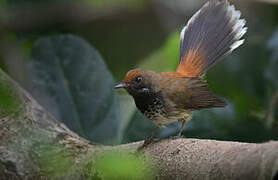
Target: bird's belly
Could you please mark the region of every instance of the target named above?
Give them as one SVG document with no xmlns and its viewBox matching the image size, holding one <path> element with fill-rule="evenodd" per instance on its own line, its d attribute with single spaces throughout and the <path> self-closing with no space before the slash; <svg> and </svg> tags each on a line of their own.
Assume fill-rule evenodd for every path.
<svg viewBox="0 0 278 180">
<path fill-rule="evenodd" d="M 187 121 L 191 119 L 192 117 L 192 116 L 191 112 L 186 110 L 178 111 L 179 110 L 167 111 L 169 112 L 165 111 L 163 108 L 159 110 L 158 109 L 154 110 L 145 111 L 143 114 L 148 118 L 153 121 L 156 125 L 161 126 L 161 125 L 165 125 L 182 120 L 186 120 Z"/>
<path fill-rule="evenodd" d="M 161 115 L 157 116 L 153 119 L 152 119 L 155 124 L 159 126 L 161 125 L 165 125 L 175 122 L 176 122 L 179 120 L 175 117 L 166 117 L 164 116 Z"/>
<path fill-rule="evenodd" d="M 162 98 L 158 96 L 154 97 L 142 98 L 135 98 L 135 102 L 137 107 L 147 118 L 151 120 L 158 126 L 169 124 L 175 122 L 182 120 L 187 120 L 191 119 L 191 112 L 187 110 L 183 109 L 179 109 L 173 108 L 173 106 L 165 104 L 165 103 Z"/>
<path fill-rule="evenodd" d="M 158 121 L 164 120 L 165 118 L 165 122 L 167 118 L 166 117 L 166 112 L 163 106 L 153 106 L 152 104 L 150 105 L 145 109 L 143 110 L 140 109 L 141 112 L 149 119 L 155 122 Z"/>
</svg>

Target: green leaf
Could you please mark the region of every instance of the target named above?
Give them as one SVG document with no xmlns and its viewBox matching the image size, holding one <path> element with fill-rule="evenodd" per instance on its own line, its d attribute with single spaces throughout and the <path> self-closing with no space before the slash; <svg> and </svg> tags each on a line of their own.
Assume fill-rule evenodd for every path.
<svg viewBox="0 0 278 180">
<path fill-rule="evenodd" d="M 156 51 L 150 56 L 143 60 L 141 64 L 139 64 L 139 68 L 147 69 L 159 72 L 168 71 L 175 71 L 179 62 L 179 37 L 180 37 L 178 32 L 175 32 L 168 38 L 164 45 L 160 49 Z"/>
<path fill-rule="evenodd" d="M 109 142 L 114 141 L 118 131 L 120 118 L 119 108 L 114 89 L 114 80 L 98 52 L 85 41 L 78 37 L 71 35 L 59 35 L 39 39 L 34 44 L 32 52 L 32 58 L 28 64 L 28 69 L 30 73 L 31 84 L 28 89 L 40 103 L 59 120 L 67 125 L 69 128 L 87 139 L 99 142 Z"/>
<path fill-rule="evenodd" d="M 101 178 L 102 179 L 116 180 L 123 179 L 129 179 L 137 180 L 145 179 L 143 180 L 154 179 L 153 175 L 157 173 L 156 169 L 152 164 L 152 163 L 139 154 L 135 154 L 122 151 L 120 152 L 113 151 L 109 151 L 102 154 L 96 158 L 96 170 Z M 92 171 L 90 174 L 94 174 Z M 94 176 L 92 179 L 96 179 Z"/>
</svg>

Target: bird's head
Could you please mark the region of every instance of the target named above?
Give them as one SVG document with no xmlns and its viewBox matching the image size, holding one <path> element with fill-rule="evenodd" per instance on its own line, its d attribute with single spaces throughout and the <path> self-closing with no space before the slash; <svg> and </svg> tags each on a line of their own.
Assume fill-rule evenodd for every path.
<svg viewBox="0 0 278 180">
<path fill-rule="evenodd" d="M 140 69 L 135 69 L 127 72 L 124 78 L 121 83 L 115 86 L 116 90 L 118 88 L 125 88 L 129 94 L 130 94 L 133 96 L 137 96 L 150 94 L 156 92 L 158 88 L 158 80 L 159 82 L 158 74 L 154 72 Z"/>
</svg>

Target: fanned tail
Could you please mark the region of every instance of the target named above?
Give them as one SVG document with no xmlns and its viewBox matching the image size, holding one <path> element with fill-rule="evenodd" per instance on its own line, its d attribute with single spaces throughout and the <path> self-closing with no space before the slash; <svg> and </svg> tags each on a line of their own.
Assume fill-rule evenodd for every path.
<svg viewBox="0 0 278 180">
<path fill-rule="evenodd" d="M 184 75 L 186 77 L 195 77 L 200 76 L 203 74 L 214 65 L 219 62 L 221 58 L 231 53 L 235 49 L 241 45 L 244 41 L 243 36 L 247 31 L 247 27 L 245 27 L 245 19 L 240 19 L 241 13 L 235 9 L 234 5 L 230 5 L 227 0 L 210 0 L 189 20 L 187 24 L 183 29 L 181 33 L 180 52 L 180 63 L 177 69 L 177 72 Z"/>
</svg>

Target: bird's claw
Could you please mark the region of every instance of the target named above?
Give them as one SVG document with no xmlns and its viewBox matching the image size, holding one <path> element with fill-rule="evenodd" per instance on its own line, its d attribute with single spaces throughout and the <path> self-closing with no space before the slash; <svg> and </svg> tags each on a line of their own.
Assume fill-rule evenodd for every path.
<svg viewBox="0 0 278 180">
<path fill-rule="evenodd" d="M 149 138 L 145 140 L 144 141 L 143 147 L 145 147 L 153 142 L 154 139 L 153 138 Z"/>
<path fill-rule="evenodd" d="M 175 139 L 183 138 L 186 137 L 181 134 L 181 133 L 177 134 L 179 135 L 173 136 L 170 138 L 174 140 Z"/>
</svg>

